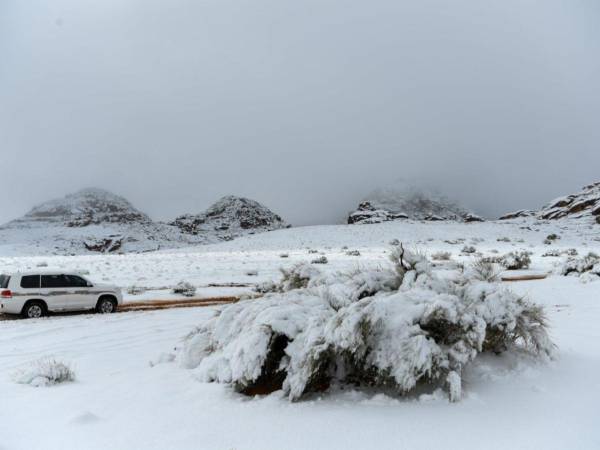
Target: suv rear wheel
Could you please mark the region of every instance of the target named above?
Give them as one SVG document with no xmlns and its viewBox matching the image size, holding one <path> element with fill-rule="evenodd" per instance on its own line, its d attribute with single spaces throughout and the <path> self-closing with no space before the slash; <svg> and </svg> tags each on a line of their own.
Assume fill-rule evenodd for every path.
<svg viewBox="0 0 600 450">
<path fill-rule="evenodd" d="M 96 308 L 96 312 L 104 314 L 116 312 L 116 303 L 113 299 L 109 298 L 101 298 L 98 302 Z"/>
<path fill-rule="evenodd" d="M 42 302 L 38 301 L 33 301 L 28 303 L 27 303 L 23 309 L 22 314 L 23 318 L 38 318 L 44 316 L 46 312 L 45 306 Z"/>
</svg>

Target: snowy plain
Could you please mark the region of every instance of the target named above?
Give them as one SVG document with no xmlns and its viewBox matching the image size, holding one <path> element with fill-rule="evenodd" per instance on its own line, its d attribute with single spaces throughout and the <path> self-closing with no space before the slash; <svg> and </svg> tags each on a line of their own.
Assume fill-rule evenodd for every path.
<svg viewBox="0 0 600 450">
<path fill-rule="evenodd" d="M 93 280 L 148 288 L 153 295 L 169 295 L 169 287 L 184 279 L 197 286 L 201 295 L 249 293 L 251 288 L 207 287 L 231 283 L 250 284 L 279 278 L 279 268 L 325 255 L 329 262 L 318 268 L 331 271 L 386 264 L 392 238 L 429 253 L 451 251 L 453 260 L 468 263 L 477 257 L 460 251 L 466 245 L 487 256 L 523 249 L 532 252 L 532 272 L 550 273 L 547 279 L 506 284 L 513 290 L 546 307 L 559 356 L 555 362 L 541 363 L 514 356 L 483 356 L 467 371 L 462 402 L 451 404 L 444 395 L 423 394 L 402 398 L 375 392 L 339 389 L 292 404 L 277 393 L 252 399 L 234 393 L 225 385 L 200 383 L 186 370 L 166 358 L 186 335 L 213 313 L 213 308 L 191 308 L 144 312 L 129 312 L 105 316 L 87 314 L 0 322 L 0 449 L 288 449 L 429 448 L 464 449 L 600 449 L 599 419 L 600 385 L 600 281 L 560 276 L 556 268 L 567 256 L 541 256 L 552 249 L 600 253 L 600 231 L 591 221 L 567 219 L 553 222 L 522 220 L 466 224 L 452 223 L 392 222 L 374 225 L 301 227 L 254 235 L 219 244 L 139 254 L 112 255 L 0 257 L 0 273 L 37 267 L 82 271 Z M 13 373 L 41 357 L 54 357 L 71 364 L 77 376 L 74 382 L 39 388 L 14 383 Z M 561 238 L 545 245 L 544 241 L 552 232 Z M 148 292 L 142 296 L 125 295 L 128 300 L 147 298 Z M 358 249 L 360 256 L 347 253 Z"/>
</svg>

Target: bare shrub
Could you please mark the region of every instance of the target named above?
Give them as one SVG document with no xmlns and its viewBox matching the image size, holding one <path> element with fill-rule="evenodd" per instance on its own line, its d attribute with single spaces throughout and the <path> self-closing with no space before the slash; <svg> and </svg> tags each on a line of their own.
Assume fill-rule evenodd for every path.
<svg viewBox="0 0 600 450">
<path fill-rule="evenodd" d="M 312 260 L 311 259 L 311 264 L 328 264 L 328 258 L 325 256 L 321 256 Z"/>
<path fill-rule="evenodd" d="M 517 270 L 526 269 L 530 267 L 531 261 L 530 256 L 532 253 L 528 251 L 521 251 L 517 252 L 511 252 L 507 254 L 502 257 L 501 262 L 505 269 L 510 270 Z"/>
<path fill-rule="evenodd" d="M 356 250 L 349 250 L 344 253 L 348 256 L 357 256 L 355 257 L 361 256 L 361 255 L 360 251 Z"/>
<path fill-rule="evenodd" d="M 497 264 L 489 261 L 483 258 L 480 258 L 471 265 L 472 275 L 473 279 L 481 281 L 490 282 L 494 282 L 498 280 L 498 276 L 499 272 Z"/>
<path fill-rule="evenodd" d="M 431 257 L 434 260 L 443 261 L 447 261 L 451 259 L 451 252 L 444 251 L 440 251 L 432 254 Z"/>
</svg>

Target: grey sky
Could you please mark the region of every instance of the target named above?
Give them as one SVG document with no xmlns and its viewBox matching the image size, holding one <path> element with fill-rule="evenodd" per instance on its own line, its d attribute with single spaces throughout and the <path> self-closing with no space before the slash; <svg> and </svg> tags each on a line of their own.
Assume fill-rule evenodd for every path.
<svg viewBox="0 0 600 450">
<path fill-rule="evenodd" d="M 534 207 L 600 178 L 600 2 L 586 1 L 376 0 L 372 1 L 312 0 L 1 0 L 0 5 L 0 159 L 1 223 L 20 215 L 35 204 L 87 186 L 99 186 L 123 195 L 157 220 L 201 210 L 224 194 L 246 195 L 263 202 L 295 224 L 336 222 L 372 189 L 405 177 L 438 188 L 480 213 L 491 217 L 518 208 Z"/>
</svg>

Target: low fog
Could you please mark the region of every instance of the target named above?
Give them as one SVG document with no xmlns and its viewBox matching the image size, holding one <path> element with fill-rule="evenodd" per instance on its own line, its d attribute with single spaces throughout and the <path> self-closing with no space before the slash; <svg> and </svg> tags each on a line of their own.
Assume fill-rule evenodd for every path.
<svg viewBox="0 0 600 450">
<path fill-rule="evenodd" d="M 337 222 L 374 188 L 392 185 L 401 179 L 439 190 L 484 216 L 493 217 L 513 209 L 537 207 L 554 197 L 600 179 L 600 8 L 598 1 L 449 1 L 235 0 L 108 0 L 0 1 L 0 161 L 1 223 L 23 214 L 35 204 L 92 185 L 119 193 L 156 219 L 167 219 L 183 212 L 199 212 L 221 196 L 232 193 L 260 200 L 295 225 Z"/>
</svg>

